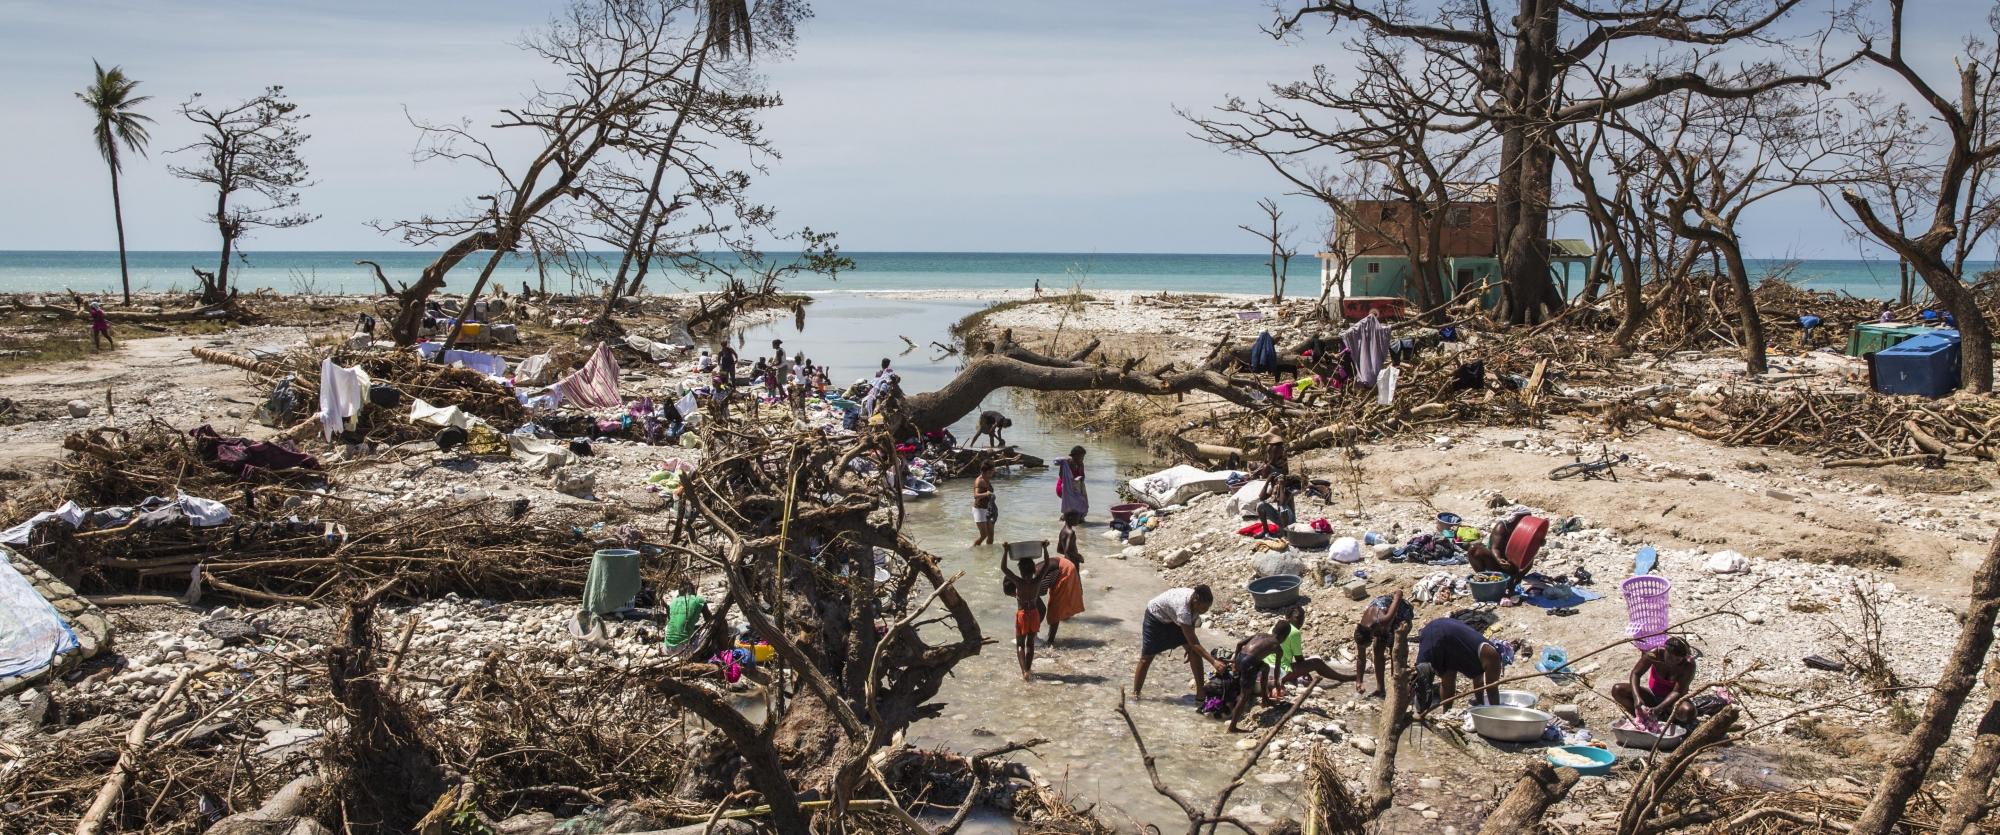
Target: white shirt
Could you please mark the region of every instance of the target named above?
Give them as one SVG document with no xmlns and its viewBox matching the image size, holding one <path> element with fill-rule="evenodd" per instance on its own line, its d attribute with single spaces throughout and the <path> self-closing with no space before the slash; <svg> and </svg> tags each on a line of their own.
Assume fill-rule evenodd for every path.
<svg viewBox="0 0 2000 835">
<path fill-rule="evenodd" d="M 1197 623 L 1196 616 L 1192 608 L 1193 588 L 1176 588 L 1160 593 L 1147 604 L 1146 615 L 1165 623 L 1193 626 Z"/>
</svg>

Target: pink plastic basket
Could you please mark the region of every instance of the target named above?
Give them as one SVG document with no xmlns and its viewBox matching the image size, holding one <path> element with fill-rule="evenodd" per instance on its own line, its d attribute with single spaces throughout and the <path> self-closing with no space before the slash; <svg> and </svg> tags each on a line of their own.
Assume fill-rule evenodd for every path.
<svg viewBox="0 0 2000 835">
<path fill-rule="evenodd" d="M 1620 583 L 1620 590 L 1625 600 L 1628 613 L 1628 635 L 1641 651 L 1649 651 L 1663 645 L 1668 637 L 1665 631 L 1671 622 L 1669 615 L 1669 597 L 1671 582 L 1664 577 L 1653 575 L 1641 575 L 1628 578 Z"/>
</svg>

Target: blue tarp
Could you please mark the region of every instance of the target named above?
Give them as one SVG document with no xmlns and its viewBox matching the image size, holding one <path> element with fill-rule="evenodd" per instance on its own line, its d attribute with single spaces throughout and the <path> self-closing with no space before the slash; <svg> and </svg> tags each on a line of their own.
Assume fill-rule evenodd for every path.
<svg viewBox="0 0 2000 835">
<path fill-rule="evenodd" d="M 48 666 L 58 655 L 77 650 L 78 642 L 73 632 L 50 603 L 13 567 L 4 550 L 0 550 L 0 678 L 34 673 Z"/>
</svg>

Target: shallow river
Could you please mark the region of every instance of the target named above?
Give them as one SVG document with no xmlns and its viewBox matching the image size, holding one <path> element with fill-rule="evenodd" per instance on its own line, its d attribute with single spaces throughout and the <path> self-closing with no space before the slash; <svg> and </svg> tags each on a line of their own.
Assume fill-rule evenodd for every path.
<svg viewBox="0 0 2000 835">
<path fill-rule="evenodd" d="M 1040 736 L 1052 741 L 1022 757 L 1083 805 L 1097 804 L 1099 813 L 1124 831 L 1151 822 L 1170 832 L 1186 828 L 1180 810 L 1154 792 L 1116 709 L 1121 687 L 1129 687 L 1139 644 L 1139 624 L 1145 602 L 1166 587 L 1150 561 L 1116 559 L 1119 548 L 1101 537 L 1119 483 L 1153 463 L 1144 451 L 1130 443 L 1044 425 L 1027 400 L 1002 391 L 991 396 L 983 408 L 998 409 L 1014 418 L 1006 437 L 1027 452 L 1052 461 L 1079 443 L 1085 447 L 1091 514 L 1082 542 L 1086 614 L 1065 624 L 1056 647 L 1038 646 L 1034 682 L 1021 682 L 1012 642 L 1014 604 L 1000 589 L 997 546 L 967 547 L 976 535 L 970 513 L 970 480 L 947 481 L 936 499 L 910 503 L 905 531 L 942 559 L 947 573 L 966 572 L 958 588 L 978 613 L 983 633 L 993 642 L 979 655 L 960 664 L 940 695 L 945 716 L 913 727 L 912 742 L 970 751 Z M 948 342 L 949 325 L 984 305 L 976 302 L 908 301 L 835 293 L 810 305 L 803 333 L 790 317 L 743 331 L 740 350 L 747 359 L 771 354 L 771 338 L 834 369 L 831 378 L 837 387 L 872 373 L 883 357 L 891 358 L 907 392 L 933 391 L 955 375 L 960 359 L 951 355 L 934 362 L 930 341 Z M 1239 739 L 1194 712 L 1186 663 L 1178 651 L 1159 657 L 1147 680 L 1147 700 L 1135 704 L 1134 714 L 1167 784 L 1206 804 L 1234 772 L 1240 760 Z M 1001 510 L 998 540 L 1055 539 L 1060 528 L 1052 469 L 1002 472 L 995 482 Z M 1232 797 L 1232 806 L 1248 802 L 1279 812 L 1298 806 L 1282 795 L 1299 790 L 1297 781 L 1271 789 L 1252 781 Z M 1011 832 L 1005 818 L 996 814 L 967 825 L 966 832 Z M 951 428 L 960 439 L 971 438 L 974 415 Z M 1209 646 L 1234 643 L 1234 637 L 1204 631 Z M 924 347 L 906 351 L 901 335 Z"/>
</svg>

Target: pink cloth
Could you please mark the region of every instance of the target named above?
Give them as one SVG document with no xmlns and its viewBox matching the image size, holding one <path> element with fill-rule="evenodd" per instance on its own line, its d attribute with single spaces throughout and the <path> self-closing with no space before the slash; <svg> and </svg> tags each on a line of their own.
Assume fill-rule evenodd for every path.
<svg viewBox="0 0 2000 835">
<path fill-rule="evenodd" d="M 591 357 L 581 368 L 562 379 L 556 386 L 561 401 L 589 408 L 610 408 L 620 406 L 623 402 L 616 388 L 620 372 L 616 361 L 605 344 L 601 342 Z"/>
</svg>

